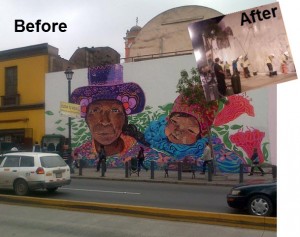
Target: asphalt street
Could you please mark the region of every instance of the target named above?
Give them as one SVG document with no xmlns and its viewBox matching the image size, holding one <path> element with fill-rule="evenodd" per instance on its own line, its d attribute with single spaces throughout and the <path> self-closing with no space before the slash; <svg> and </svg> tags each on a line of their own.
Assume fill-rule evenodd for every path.
<svg viewBox="0 0 300 237">
<path fill-rule="evenodd" d="M 241 213 L 228 207 L 226 201 L 226 196 L 230 189 L 229 187 L 200 186 L 181 184 L 155 183 L 137 182 L 131 182 L 104 180 L 85 179 L 73 179 L 71 185 L 66 186 L 58 189 L 56 193 L 50 194 L 45 191 L 36 191 L 31 193 L 31 196 L 36 197 L 56 199 L 90 202 L 109 203 L 152 207 L 171 208 L 186 210 L 207 211 L 211 212 L 232 213 Z"/>
</svg>

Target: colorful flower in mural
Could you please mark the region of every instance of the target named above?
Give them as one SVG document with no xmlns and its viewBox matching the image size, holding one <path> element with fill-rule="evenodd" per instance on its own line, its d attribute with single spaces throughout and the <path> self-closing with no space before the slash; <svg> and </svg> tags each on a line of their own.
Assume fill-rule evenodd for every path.
<svg viewBox="0 0 300 237">
<path fill-rule="evenodd" d="M 248 158 L 252 156 L 253 148 L 257 147 L 260 160 L 261 164 L 262 163 L 268 160 L 268 151 L 266 147 L 268 142 L 261 143 L 265 137 L 265 133 L 257 129 L 247 129 L 247 131 L 243 131 L 244 125 L 234 124 L 229 126 L 228 123 L 233 121 L 243 114 L 253 117 L 255 116 L 254 109 L 250 103 L 251 101 L 243 95 L 234 95 L 229 97 L 228 98 L 228 103 L 225 103 L 217 115 L 212 128 L 212 135 L 221 139 L 226 149 L 234 152 L 246 163 L 250 160 Z"/>
<path fill-rule="evenodd" d="M 234 120 L 243 114 L 246 114 L 253 117 L 255 116 L 253 107 L 250 103 L 250 100 L 246 98 L 242 95 L 235 95 L 228 97 L 228 101 L 226 103 L 224 107 L 217 115 L 213 124 L 215 126 L 220 126 L 225 124 Z"/>
<path fill-rule="evenodd" d="M 260 162 L 264 162 L 264 155 L 262 151 L 262 141 L 265 136 L 265 133 L 260 131 L 257 129 L 251 129 L 253 130 L 248 130 L 245 132 L 240 131 L 232 135 L 230 135 L 230 140 L 239 147 L 241 147 L 246 153 L 248 158 L 250 158 L 251 157 L 253 152 L 253 148 L 257 148 Z"/>
<path fill-rule="evenodd" d="M 137 103 L 136 99 L 134 97 L 122 96 L 118 95 L 116 99 L 122 102 L 124 108 L 126 112 L 126 114 L 130 114 L 131 113 L 131 109 L 135 108 L 135 107 Z"/>
</svg>

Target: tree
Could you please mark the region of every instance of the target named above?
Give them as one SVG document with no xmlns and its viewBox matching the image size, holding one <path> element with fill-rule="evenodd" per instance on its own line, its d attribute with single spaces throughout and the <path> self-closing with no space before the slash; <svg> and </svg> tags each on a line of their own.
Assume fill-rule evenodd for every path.
<svg viewBox="0 0 300 237">
<path fill-rule="evenodd" d="M 181 77 L 178 82 L 177 87 L 177 91 L 175 92 L 182 94 L 182 103 L 189 105 L 187 106 L 197 105 L 203 117 L 203 121 L 208 129 L 207 137 L 211 147 L 212 148 L 211 134 L 210 131 L 216 114 L 218 110 L 218 100 L 212 101 L 207 101 L 205 97 L 204 90 L 202 86 L 200 76 L 198 70 L 195 68 L 191 68 L 190 74 L 185 70 L 180 71 Z M 226 104 L 226 98 L 222 98 L 219 100 L 225 100 Z M 211 148 L 213 157 L 214 157 L 213 152 Z"/>
</svg>

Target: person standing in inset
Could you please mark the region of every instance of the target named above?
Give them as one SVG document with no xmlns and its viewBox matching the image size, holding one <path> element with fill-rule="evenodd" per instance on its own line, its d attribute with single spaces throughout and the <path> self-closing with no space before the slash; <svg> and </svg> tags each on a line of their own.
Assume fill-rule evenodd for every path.
<svg viewBox="0 0 300 237">
<path fill-rule="evenodd" d="M 224 70 L 226 74 L 226 77 L 229 78 L 231 77 L 231 73 L 230 68 L 231 65 L 226 61 L 224 66 Z"/>
<path fill-rule="evenodd" d="M 251 77 L 249 69 L 250 64 L 248 59 L 247 55 L 244 57 L 243 68 L 245 78 Z"/>
<path fill-rule="evenodd" d="M 257 167 L 261 172 L 261 176 L 264 176 L 264 171 L 259 165 L 258 167 L 259 162 L 259 158 L 257 150 L 257 148 L 254 148 L 253 151 L 253 155 L 252 153 L 251 159 L 253 164 L 251 168 L 251 170 L 249 176 L 252 176 L 254 171 L 254 168 Z"/>
<path fill-rule="evenodd" d="M 266 63 L 267 66 L 269 71 L 269 75 L 271 78 L 274 74 L 273 69 L 273 65 L 272 63 L 275 56 L 274 54 L 270 54 L 267 58 Z"/>
<path fill-rule="evenodd" d="M 97 170 L 95 171 L 99 172 L 100 168 L 100 166 L 104 160 L 105 165 L 106 163 L 106 153 L 103 145 L 102 147 L 101 145 L 100 150 L 98 155 L 99 159 L 98 157 Z M 106 167 L 103 167 L 105 170 L 106 172 Z"/>
<path fill-rule="evenodd" d="M 283 53 L 281 60 L 281 70 L 283 74 L 287 74 L 288 72 L 288 63 L 289 55 L 287 51 Z"/>
<path fill-rule="evenodd" d="M 203 159 L 204 163 L 203 161 L 203 172 L 202 170 L 201 174 L 205 174 L 206 167 L 207 165 L 211 165 L 212 169 L 213 169 L 213 161 L 212 152 L 210 146 L 208 142 L 206 142 L 206 146 L 205 148 L 202 156 L 201 159 Z M 212 171 L 213 174 L 213 170 Z"/>
<path fill-rule="evenodd" d="M 235 74 L 239 75 L 238 67 L 238 63 L 239 57 L 238 58 L 232 61 L 232 64 L 233 74 Z"/>
<path fill-rule="evenodd" d="M 141 146 L 137 157 L 138 163 L 138 171 L 142 170 L 141 169 L 142 166 L 147 172 L 149 170 L 147 169 L 149 168 L 145 167 L 144 162 L 145 158 L 144 153 L 144 148 L 142 147 Z"/>
<path fill-rule="evenodd" d="M 225 74 L 222 67 L 220 65 L 220 59 L 218 58 L 215 59 L 214 70 L 216 77 L 218 85 L 218 89 L 219 93 L 223 96 L 226 96 L 226 90 L 227 88 L 225 80 Z"/>
</svg>

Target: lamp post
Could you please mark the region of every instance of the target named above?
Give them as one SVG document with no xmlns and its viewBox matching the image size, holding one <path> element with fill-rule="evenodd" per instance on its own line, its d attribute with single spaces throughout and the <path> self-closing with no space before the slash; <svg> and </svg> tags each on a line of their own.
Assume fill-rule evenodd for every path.
<svg viewBox="0 0 300 237">
<path fill-rule="evenodd" d="M 68 67 L 65 72 L 64 72 L 68 81 L 68 101 L 70 104 L 71 100 L 71 82 L 74 72 L 70 69 L 72 68 Z M 69 141 L 68 146 L 69 144 L 69 150 L 72 151 L 71 142 L 71 117 L 68 117 L 68 133 Z"/>
</svg>

